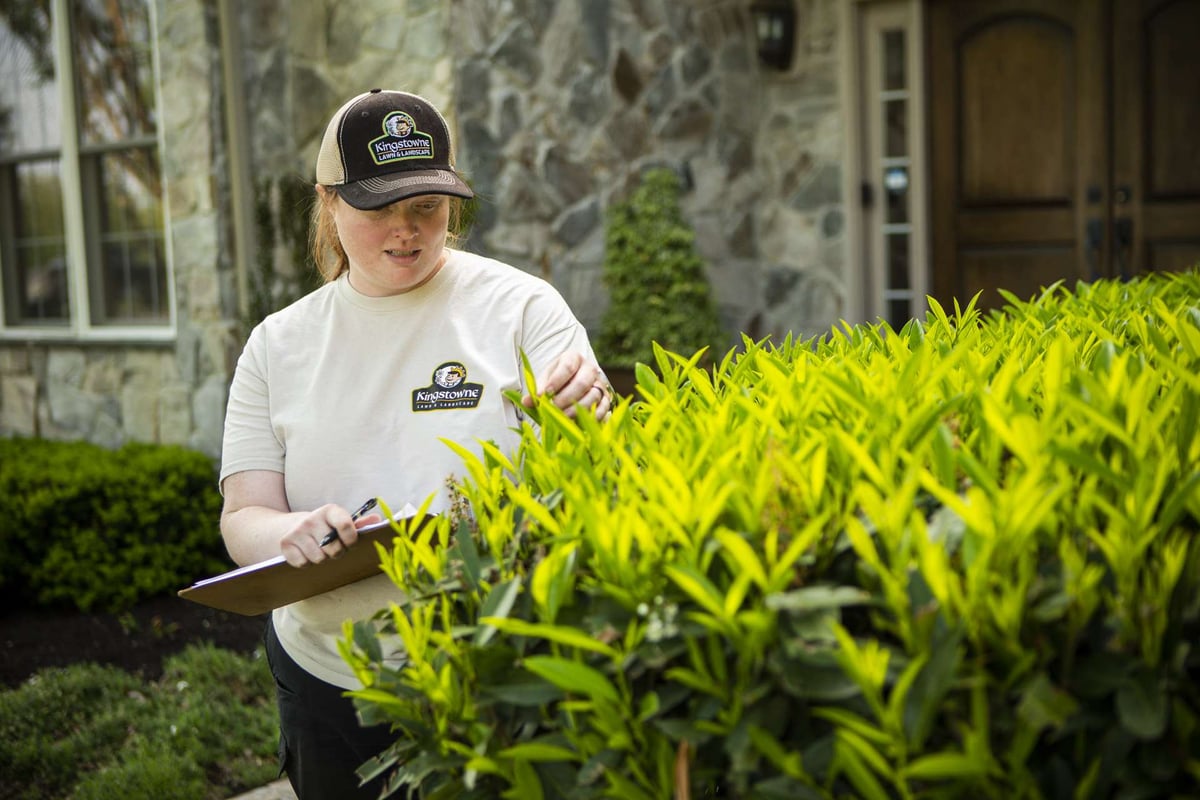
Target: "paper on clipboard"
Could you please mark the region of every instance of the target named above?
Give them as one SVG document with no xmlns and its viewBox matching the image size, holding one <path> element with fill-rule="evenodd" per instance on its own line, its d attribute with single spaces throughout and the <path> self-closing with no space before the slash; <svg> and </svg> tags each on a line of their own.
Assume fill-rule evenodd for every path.
<svg viewBox="0 0 1200 800">
<path fill-rule="evenodd" d="M 177 592 L 179 597 L 208 606 L 248 616 L 260 615 L 279 607 L 308 598 L 380 573 L 379 556 L 374 543 L 390 545 L 396 535 L 389 522 L 383 521 L 358 529 L 358 541 L 339 557 L 301 568 L 293 567 L 280 556 L 203 579 Z M 433 516 L 429 515 L 410 529 L 413 534 L 420 530 Z M 403 510 L 410 518 L 416 512 L 410 505 Z M 406 519 L 403 514 L 397 521 Z"/>
</svg>

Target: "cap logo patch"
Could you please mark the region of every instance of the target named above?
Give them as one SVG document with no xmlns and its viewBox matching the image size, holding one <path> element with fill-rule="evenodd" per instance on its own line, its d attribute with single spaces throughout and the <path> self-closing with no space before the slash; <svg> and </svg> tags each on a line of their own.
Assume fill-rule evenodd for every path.
<svg viewBox="0 0 1200 800">
<path fill-rule="evenodd" d="M 402 111 L 394 111 L 385 117 L 382 124 L 384 135 L 370 141 L 368 145 L 372 159 L 376 165 L 384 165 L 394 162 L 415 159 L 431 159 L 435 156 L 431 136 L 418 130 L 412 116 Z"/>
<path fill-rule="evenodd" d="M 467 382 L 467 371 L 463 362 L 451 361 L 439 365 L 433 372 L 431 385 L 412 391 L 412 408 L 414 412 L 463 408 L 476 408 L 480 401 L 484 388 L 482 384 Z"/>
</svg>

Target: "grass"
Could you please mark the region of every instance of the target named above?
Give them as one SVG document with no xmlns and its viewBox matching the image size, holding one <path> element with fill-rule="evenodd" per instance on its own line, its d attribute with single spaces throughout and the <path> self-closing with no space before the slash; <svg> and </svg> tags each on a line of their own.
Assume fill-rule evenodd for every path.
<svg viewBox="0 0 1200 800">
<path fill-rule="evenodd" d="M 206 644 L 191 646 L 164 661 L 163 678 L 149 683 L 116 668 L 85 664 L 42 671 L 20 686 L 0 693 L 0 799 L 25 800 L 68 798 L 75 800 L 219 800 L 272 781 L 277 774 L 276 749 L 278 722 L 271 675 L 261 651 L 247 656 Z"/>
</svg>

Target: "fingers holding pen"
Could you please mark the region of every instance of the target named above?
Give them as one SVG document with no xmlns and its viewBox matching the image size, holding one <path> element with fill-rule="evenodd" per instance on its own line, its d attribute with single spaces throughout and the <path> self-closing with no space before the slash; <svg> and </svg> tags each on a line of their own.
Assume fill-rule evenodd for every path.
<svg viewBox="0 0 1200 800">
<path fill-rule="evenodd" d="M 291 566 L 301 567 L 321 562 L 328 558 L 336 558 L 357 541 L 357 529 L 355 521 L 349 511 L 335 504 L 327 504 L 315 510 L 305 517 L 299 525 L 284 535 L 280 543 L 281 553 Z M 370 519 L 364 519 L 361 524 L 369 524 Z"/>
</svg>

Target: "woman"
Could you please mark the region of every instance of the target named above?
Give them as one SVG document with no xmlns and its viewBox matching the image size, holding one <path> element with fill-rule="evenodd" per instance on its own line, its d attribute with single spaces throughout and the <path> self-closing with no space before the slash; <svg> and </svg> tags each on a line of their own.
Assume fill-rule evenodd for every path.
<svg viewBox="0 0 1200 800">
<path fill-rule="evenodd" d="M 379 519 L 376 515 L 354 521 L 348 508 L 377 495 L 395 509 L 436 495 L 432 511 L 446 508 L 445 481 L 461 474 L 461 462 L 443 439 L 474 447 L 482 439 L 514 447 L 521 414 L 502 394 L 522 388 L 521 353 L 529 357 L 539 388 L 570 414 L 582 407 L 602 418 L 611 400 L 584 330 L 561 298 L 547 283 L 512 267 L 448 247 L 450 220 L 471 191 L 454 169 L 449 130 L 439 111 L 424 98 L 404 92 L 373 90 L 347 101 L 329 122 L 317 160 L 313 246 L 327 285 L 267 318 L 253 330 L 238 363 L 229 394 L 220 477 L 225 502 L 220 527 L 231 557 L 241 565 L 281 555 L 296 568 L 334 557 L 355 543 L 357 527 Z M 300 800 L 378 795 L 378 783 L 358 789 L 354 769 L 391 744 L 388 727 L 361 728 L 343 691 L 360 686 L 335 648 L 344 619 L 366 619 L 393 600 L 397 589 L 381 575 L 273 611 L 267 634 L 268 655 L 277 684 L 281 721 L 280 761 Z"/>
</svg>

